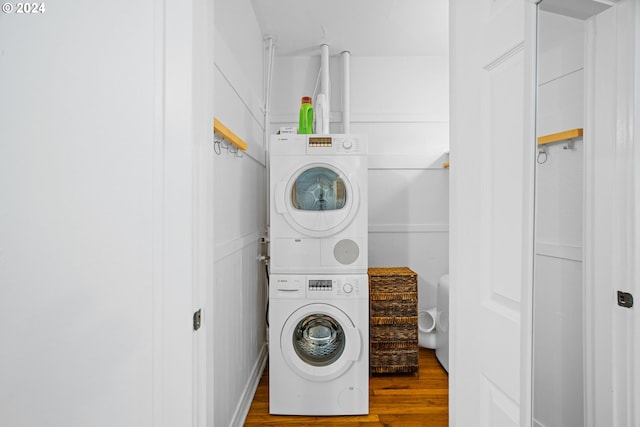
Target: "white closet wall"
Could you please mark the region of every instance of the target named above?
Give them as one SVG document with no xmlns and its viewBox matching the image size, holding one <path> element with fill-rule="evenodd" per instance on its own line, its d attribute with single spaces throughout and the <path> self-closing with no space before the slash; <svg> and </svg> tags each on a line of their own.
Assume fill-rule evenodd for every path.
<svg viewBox="0 0 640 427">
<path fill-rule="evenodd" d="M 583 425 L 584 374 L 583 365 L 583 310 L 584 304 L 582 255 L 583 243 L 583 140 L 579 137 L 570 147 L 567 140 L 545 145 L 548 154 L 538 156 L 536 191 L 536 243 L 534 299 L 534 421 L 536 426 L 552 427 L 557 426 Z M 538 90 L 538 136 L 584 127 L 584 61 L 585 21 L 541 11 L 539 15 L 540 27 Z"/>
<path fill-rule="evenodd" d="M 264 264 L 257 259 L 264 245 L 258 242 L 266 227 L 265 151 L 263 144 L 263 118 L 261 110 L 263 89 L 262 64 L 263 57 L 262 38 L 249 1 L 215 0 L 215 117 L 248 144 L 248 151 L 237 154 L 220 146 L 220 154 L 214 157 L 214 234 L 215 246 L 214 251 L 213 330 L 212 334 L 214 357 L 214 426 L 241 425 L 253 397 L 254 383 L 260 378 L 267 355 L 265 313 L 266 286 Z"/>
</svg>

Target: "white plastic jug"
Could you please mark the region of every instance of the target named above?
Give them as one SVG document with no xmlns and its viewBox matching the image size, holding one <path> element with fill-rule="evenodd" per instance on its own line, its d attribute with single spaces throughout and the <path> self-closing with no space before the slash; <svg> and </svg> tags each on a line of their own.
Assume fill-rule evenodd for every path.
<svg viewBox="0 0 640 427">
<path fill-rule="evenodd" d="M 318 94 L 316 99 L 315 120 L 315 134 L 330 134 L 329 125 L 329 109 L 327 103 L 325 94 Z"/>
</svg>

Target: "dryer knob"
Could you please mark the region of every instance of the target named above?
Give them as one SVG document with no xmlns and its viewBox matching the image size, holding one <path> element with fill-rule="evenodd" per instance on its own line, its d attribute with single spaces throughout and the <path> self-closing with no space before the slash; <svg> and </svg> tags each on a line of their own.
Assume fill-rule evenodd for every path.
<svg viewBox="0 0 640 427">
<path fill-rule="evenodd" d="M 347 150 L 352 148 L 353 144 L 352 140 L 349 138 L 347 138 L 343 140 L 342 145 L 344 149 L 348 149 Z"/>
<path fill-rule="evenodd" d="M 352 292 L 353 290 L 353 285 L 350 283 L 345 283 L 343 286 L 343 291 L 348 294 Z"/>
</svg>

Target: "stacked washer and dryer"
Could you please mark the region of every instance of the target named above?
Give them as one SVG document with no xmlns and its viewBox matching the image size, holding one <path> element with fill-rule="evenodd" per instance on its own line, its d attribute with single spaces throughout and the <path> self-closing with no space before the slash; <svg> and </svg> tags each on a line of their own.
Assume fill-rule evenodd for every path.
<svg viewBox="0 0 640 427">
<path fill-rule="evenodd" d="M 368 250 L 367 173 L 367 140 L 360 135 L 309 135 L 289 134 L 272 136 L 270 148 L 270 218 L 269 361 L 270 413 L 296 415 L 355 415 L 368 413 L 369 348 Z"/>
</svg>

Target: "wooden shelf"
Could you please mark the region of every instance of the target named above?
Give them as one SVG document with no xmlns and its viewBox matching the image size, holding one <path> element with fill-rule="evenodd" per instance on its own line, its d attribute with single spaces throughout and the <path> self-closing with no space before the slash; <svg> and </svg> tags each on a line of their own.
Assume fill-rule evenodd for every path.
<svg viewBox="0 0 640 427">
<path fill-rule="evenodd" d="M 246 151 L 248 147 L 247 143 L 244 141 L 218 120 L 218 119 L 214 118 L 214 132 L 221 136 L 227 141 L 236 146 L 241 150 Z"/>
<path fill-rule="evenodd" d="M 578 128 L 556 133 L 542 136 L 538 138 L 538 145 L 542 145 L 560 141 L 571 139 L 583 136 L 583 128 Z"/>
</svg>

